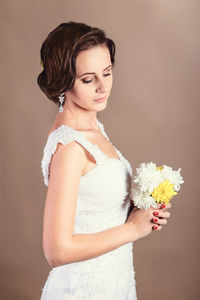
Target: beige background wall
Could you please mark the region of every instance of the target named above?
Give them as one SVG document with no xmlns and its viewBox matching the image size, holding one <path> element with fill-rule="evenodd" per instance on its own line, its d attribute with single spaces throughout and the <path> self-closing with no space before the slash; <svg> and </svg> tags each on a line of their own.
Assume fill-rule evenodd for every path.
<svg viewBox="0 0 200 300">
<path fill-rule="evenodd" d="M 199 201 L 200 167 L 199 116 L 200 110 L 199 91 L 200 61 L 199 57 L 200 49 L 199 33 L 200 27 L 200 8 L 199 1 L 190 0 L 158 1 L 148 0 L 122 1 L 110 0 L 92 1 L 88 0 L 80 1 L 24 1 L 1 0 L 1 7 L 1 91 L 1 119 L 2 123 L 1 154 L 1 185 L 3 204 L 1 208 L 1 285 L 0 289 L 1 299 L 30 300 L 39 299 L 50 268 L 44 257 L 42 247 L 42 222 L 46 188 L 43 182 L 40 164 L 47 135 L 57 110 L 56 104 L 50 102 L 39 89 L 36 82 L 40 69 L 39 51 L 42 43 L 48 33 L 62 22 L 79 21 L 104 29 L 117 45 L 116 64 L 114 71 L 114 84 L 107 108 L 98 115 L 99 120 L 104 123 L 105 129 L 112 142 L 130 161 L 134 172 L 140 162 L 155 161 L 158 165 L 167 164 L 176 169 L 181 168 L 185 182 L 179 194 L 172 203 L 171 217 L 167 225 L 159 232 L 154 232 L 147 237 L 134 243 L 134 262 L 136 273 L 138 300 L 199 300 Z"/>
</svg>

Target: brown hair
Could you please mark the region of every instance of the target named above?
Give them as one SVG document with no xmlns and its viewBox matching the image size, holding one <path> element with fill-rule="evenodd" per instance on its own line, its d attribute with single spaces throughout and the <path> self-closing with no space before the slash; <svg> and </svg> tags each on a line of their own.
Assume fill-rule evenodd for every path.
<svg viewBox="0 0 200 300">
<path fill-rule="evenodd" d="M 39 75 L 37 79 L 38 85 L 48 98 L 58 104 L 58 97 L 60 93 L 65 93 L 66 91 L 71 89 L 75 81 L 76 75 L 75 63 L 77 55 L 82 51 L 98 45 L 105 45 L 109 49 L 112 64 L 114 67 L 115 59 L 115 44 L 111 39 L 107 38 L 104 31 L 94 27 L 81 23 L 71 22 L 66 23 L 62 23 L 52 31 L 48 35 L 44 41 L 40 50 L 41 64 L 43 67 L 43 71 Z"/>
</svg>

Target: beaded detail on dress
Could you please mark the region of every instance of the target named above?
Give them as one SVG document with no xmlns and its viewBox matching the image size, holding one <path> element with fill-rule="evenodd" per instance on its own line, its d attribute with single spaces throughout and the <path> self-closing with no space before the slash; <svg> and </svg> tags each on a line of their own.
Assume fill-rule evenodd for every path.
<svg viewBox="0 0 200 300">
<path fill-rule="evenodd" d="M 118 149 L 114 147 L 119 158 L 109 158 L 100 150 L 98 146 L 90 143 L 81 132 L 77 131 L 67 125 L 62 125 L 50 134 L 44 149 L 43 157 L 41 165 L 44 178 L 45 185 L 48 186 L 49 174 L 49 165 L 52 156 L 56 149 L 58 142 L 65 144 L 75 140 L 82 144 L 94 157 L 96 161 L 96 165 L 81 177 L 77 199 L 76 212 L 74 228 L 74 234 L 87 234 L 101 232 L 108 229 L 125 223 L 131 203 L 130 196 L 130 191 L 132 176 L 132 169 L 130 163 L 121 153 Z M 115 249 L 97 257 L 82 261 L 70 263 L 52 268 L 47 279 L 42 292 L 41 300 L 65 300 L 63 299 L 78 300 L 84 299 L 93 300 L 137 300 L 136 291 L 135 273 L 133 265 L 133 243 L 127 243 Z M 103 124 L 97 120 L 100 129 L 102 133 L 108 140 L 112 144 L 105 132 Z"/>
</svg>

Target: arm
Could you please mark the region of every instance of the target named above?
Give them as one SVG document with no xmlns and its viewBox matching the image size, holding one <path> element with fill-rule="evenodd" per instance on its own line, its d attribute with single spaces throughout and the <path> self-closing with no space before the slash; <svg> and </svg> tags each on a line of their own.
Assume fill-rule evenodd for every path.
<svg viewBox="0 0 200 300">
<path fill-rule="evenodd" d="M 51 266 L 57 266 L 69 263 L 93 258 L 115 249 L 138 238 L 134 232 L 134 223 L 126 223 L 106 230 L 101 232 L 90 234 L 73 234 L 76 210 L 76 200 L 77 198 L 81 174 L 86 164 L 86 158 L 85 149 L 79 144 L 75 142 L 72 142 L 66 145 L 58 144 L 57 149 L 53 156 L 51 161 L 50 176 L 44 212 L 43 229 L 43 247 L 46 259 Z"/>
</svg>

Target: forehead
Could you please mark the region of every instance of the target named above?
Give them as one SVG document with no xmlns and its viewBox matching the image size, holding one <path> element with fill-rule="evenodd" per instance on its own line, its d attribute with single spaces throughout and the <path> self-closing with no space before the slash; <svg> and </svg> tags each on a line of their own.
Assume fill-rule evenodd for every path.
<svg viewBox="0 0 200 300">
<path fill-rule="evenodd" d="M 97 46 L 80 52 L 77 57 L 76 60 L 76 69 L 77 75 L 84 72 L 94 72 L 97 70 L 105 69 L 110 63 L 111 65 L 110 53 L 107 47 L 103 45 L 101 46 Z"/>
</svg>

